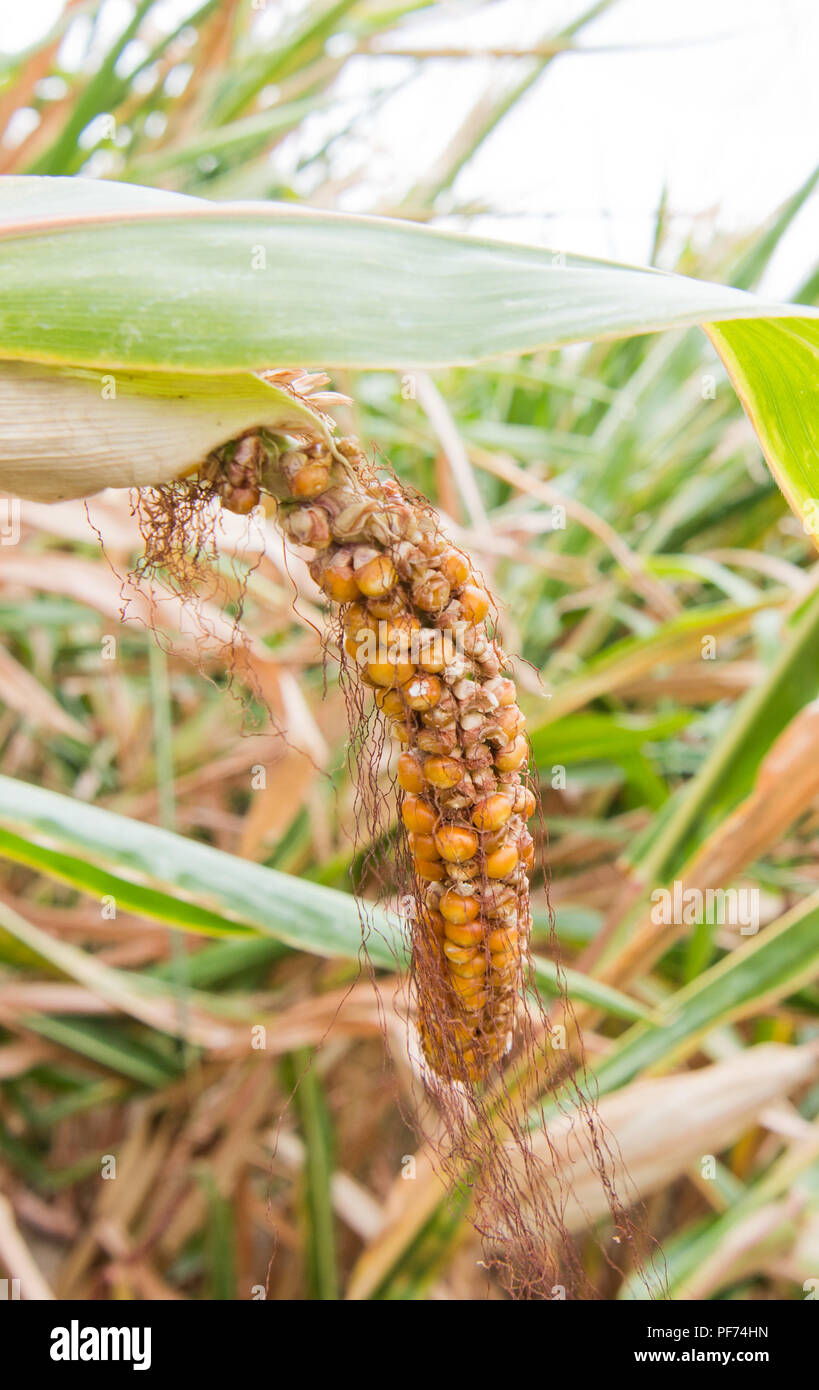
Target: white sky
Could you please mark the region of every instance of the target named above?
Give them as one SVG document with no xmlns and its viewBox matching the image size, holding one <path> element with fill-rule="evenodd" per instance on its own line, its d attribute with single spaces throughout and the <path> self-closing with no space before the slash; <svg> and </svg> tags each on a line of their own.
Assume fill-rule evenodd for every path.
<svg viewBox="0 0 819 1390">
<path fill-rule="evenodd" d="M 603 52 L 557 59 L 523 104 L 498 129 L 458 183 L 458 197 L 489 203 L 500 215 L 481 220 L 481 230 L 593 255 L 641 263 L 649 255 L 654 215 L 664 182 L 668 184 L 674 232 L 681 238 L 694 225 L 706 243 L 714 225 L 729 232 L 752 228 L 805 179 L 819 159 L 819 2 L 812 0 L 622 0 L 582 33 L 580 42 L 587 47 L 630 46 L 632 52 Z M 488 61 L 441 61 L 397 94 L 350 157 L 367 174 L 363 185 L 339 204 L 348 208 L 380 206 L 434 161 L 476 98 L 503 75 L 504 66 Z M 551 33 L 588 6 L 575 0 L 500 0 L 485 14 L 475 14 L 468 0 L 442 0 L 433 16 L 420 19 L 411 31 L 416 45 L 525 45 Z M 770 294 L 787 296 L 814 265 L 819 247 L 816 193 L 778 253 L 764 286 Z M 60 0 L 0 0 L 0 49 L 16 49 L 38 38 L 61 10 Z M 382 59 L 374 66 L 380 82 L 397 81 L 409 68 L 401 59 Z M 115 33 L 131 9 L 129 0 L 109 0 Z M 168 17 L 191 10 L 193 0 L 165 0 Z M 352 96 L 365 73 L 353 63 L 346 81 Z M 268 11 L 293 7 L 293 0 L 268 0 Z"/>
</svg>

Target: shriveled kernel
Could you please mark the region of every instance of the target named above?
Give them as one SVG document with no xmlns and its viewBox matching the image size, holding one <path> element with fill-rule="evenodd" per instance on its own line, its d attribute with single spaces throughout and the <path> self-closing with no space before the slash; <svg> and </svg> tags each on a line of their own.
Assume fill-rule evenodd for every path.
<svg viewBox="0 0 819 1390">
<path fill-rule="evenodd" d="M 329 468 L 320 464 L 309 464 L 293 475 L 289 481 L 290 491 L 293 496 L 302 500 L 313 500 L 326 491 L 329 485 Z"/>
<path fill-rule="evenodd" d="M 517 847 L 513 844 L 506 844 L 486 857 L 485 870 L 488 877 L 492 879 L 504 878 L 516 868 L 519 857 Z"/>
<path fill-rule="evenodd" d="M 518 843 L 518 849 L 521 863 L 528 869 L 533 868 L 535 857 L 535 852 L 534 841 L 531 835 L 525 830 L 520 837 Z"/>
<path fill-rule="evenodd" d="M 446 665 L 446 655 L 443 634 L 438 631 L 426 631 L 422 630 L 418 639 L 418 666 L 427 673 L 437 674 L 443 671 Z"/>
<path fill-rule="evenodd" d="M 227 486 L 221 495 L 221 505 L 228 511 L 241 516 L 248 516 L 261 502 L 261 493 L 259 488 L 251 484 Z M 296 536 L 290 538 L 297 544 L 303 543 L 313 545 L 318 548 L 327 543 L 319 539 L 303 542 Z"/>
<path fill-rule="evenodd" d="M 466 585 L 459 594 L 462 616 L 466 621 L 475 624 L 482 622 L 489 610 L 489 598 L 485 590 L 474 585 Z"/>
<path fill-rule="evenodd" d="M 528 745 L 526 739 L 522 735 L 517 737 L 509 747 L 499 750 L 495 756 L 495 765 L 500 772 L 511 772 L 516 771 L 528 760 Z"/>
<path fill-rule="evenodd" d="M 472 821 L 476 828 L 481 831 L 496 831 L 505 825 L 512 812 L 512 805 L 508 797 L 500 793 L 495 793 L 480 801 L 473 810 Z"/>
<path fill-rule="evenodd" d="M 324 508 L 298 506 L 280 515 L 279 524 L 287 539 L 295 544 L 307 546 L 320 551 L 330 545 L 333 538 L 331 533 L 328 514 Z"/>
<path fill-rule="evenodd" d="M 438 817 L 436 810 L 431 804 L 420 797 L 411 795 L 404 798 L 401 810 L 402 819 L 405 826 L 410 832 L 429 834 L 434 830 Z"/>
<path fill-rule="evenodd" d="M 402 689 L 407 704 L 411 709 L 421 712 L 427 711 L 435 706 L 441 698 L 443 691 L 442 683 L 435 675 L 423 674 L 415 674 L 404 683 Z"/>
<path fill-rule="evenodd" d="M 500 678 L 497 683 L 497 687 L 493 687 L 493 691 L 500 706 L 506 706 L 515 703 L 517 694 L 514 682 L 507 678 Z"/>
<path fill-rule="evenodd" d="M 448 754 L 455 746 L 455 739 L 449 735 L 447 730 L 425 729 L 418 731 L 416 742 L 419 750 L 431 754 Z"/>
<path fill-rule="evenodd" d="M 478 916 L 479 908 L 478 899 L 472 896 L 463 896 L 452 889 L 448 889 L 442 896 L 438 905 L 441 913 L 447 922 L 455 924 L 464 924 L 472 921 Z"/>
<path fill-rule="evenodd" d="M 355 576 L 360 592 L 369 597 L 380 597 L 390 592 L 394 587 L 397 581 L 397 575 L 391 559 L 385 555 L 379 555 L 355 570 Z"/>
<path fill-rule="evenodd" d="M 463 764 L 457 759 L 451 757 L 439 755 L 432 755 L 425 760 L 424 767 L 424 774 L 430 785 L 440 789 L 445 789 L 457 786 L 462 779 L 464 774 Z"/>
<path fill-rule="evenodd" d="M 475 832 L 465 827 L 454 825 L 442 825 L 436 832 L 434 838 L 439 853 L 442 858 L 450 863 L 461 864 L 473 857 L 478 847 L 478 837 Z"/>
<path fill-rule="evenodd" d="M 483 834 L 481 846 L 485 855 L 489 855 L 506 843 L 509 832 L 508 825 L 490 834 Z"/>
<path fill-rule="evenodd" d="M 513 738 L 525 727 L 525 718 L 516 703 L 500 708 L 495 721 L 508 737 Z"/>
<path fill-rule="evenodd" d="M 424 788 L 423 766 L 420 759 L 410 752 L 400 754 L 397 766 L 397 778 L 399 785 L 404 791 L 414 794 L 420 794 Z"/>
<path fill-rule="evenodd" d="M 438 612 L 444 608 L 449 601 L 451 589 L 449 582 L 444 575 L 431 571 L 412 585 L 412 602 L 424 612 Z"/>
</svg>

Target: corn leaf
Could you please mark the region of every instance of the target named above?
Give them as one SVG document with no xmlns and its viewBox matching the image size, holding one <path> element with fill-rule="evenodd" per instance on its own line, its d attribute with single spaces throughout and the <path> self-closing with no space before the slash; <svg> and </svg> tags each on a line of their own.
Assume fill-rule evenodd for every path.
<svg viewBox="0 0 819 1390">
<path fill-rule="evenodd" d="M 0 356 L 54 365 L 214 373 L 302 363 L 388 367 L 470 363 L 495 355 L 578 341 L 717 323 L 712 339 L 724 357 L 778 480 L 794 506 L 819 492 L 815 471 L 819 433 L 816 414 L 799 409 L 815 392 L 819 310 L 764 302 L 746 292 L 672 274 L 557 254 L 542 249 L 469 238 L 404 222 L 264 204 L 222 204 L 126 185 L 76 179 L 13 177 L 3 180 L 3 215 L 0 230 Z"/>
</svg>

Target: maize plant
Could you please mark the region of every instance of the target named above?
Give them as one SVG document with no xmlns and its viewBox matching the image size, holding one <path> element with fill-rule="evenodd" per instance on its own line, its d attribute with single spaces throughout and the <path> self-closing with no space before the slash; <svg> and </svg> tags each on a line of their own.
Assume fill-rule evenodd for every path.
<svg viewBox="0 0 819 1390">
<path fill-rule="evenodd" d="M 570 1257 L 552 1143 L 538 1159 L 531 1134 L 548 1128 L 561 1105 L 581 1112 L 593 1163 L 621 1239 L 640 1236 L 614 1186 L 615 1160 L 588 1097 L 581 1040 L 573 1029 L 566 1059 L 548 1057 L 546 1017 L 531 1017 L 530 894 L 537 800 L 528 782 L 529 747 L 509 660 L 501 643 L 502 615 L 470 554 L 451 541 L 434 507 L 375 461 L 375 450 L 336 428 L 331 412 L 347 403 L 322 374 L 296 364 L 422 369 L 566 342 L 703 323 L 735 383 L 772 469 L 801 520 L 815 490 L 816 420 L 801 409 L 805 391 L 814 386 L 819 317 L 813 310 L 763 303 L 740 291 L 661 274 L 462 238 L 397 222 L 200 201 L 80 180 L 11 179 L 0 237 L 0 485 L 17 496 L 49 501 L 90 495 L 105 487 L 133 487 L 145 542 L 144 572 L 164 569 L 185 596 L 201 584 L 214 507 L 252 518 L 262 502 L 272 509 L 284 539 L 304 559 L 329 608 L 331 647 L 352 718 L 352 747 L 365 724 L 394 738 L 396 871 L 390 896 L 409 938 L 419 1071 L 441 1106 L 446 1133 L 436 1142 L 446 1172 L 476 1182 L 478 1230 L 499 1248 L 513 1286 L 544 1292 Z M 358 768 L 368 840 L 375 834 L 381 757 Z M 573 1016 L 564 988 L 559 1010 Z"/>
</svg>

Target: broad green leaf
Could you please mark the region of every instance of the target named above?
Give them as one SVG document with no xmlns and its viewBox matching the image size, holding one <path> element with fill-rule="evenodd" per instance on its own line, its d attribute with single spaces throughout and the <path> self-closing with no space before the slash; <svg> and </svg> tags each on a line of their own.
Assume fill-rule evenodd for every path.
<svg viewBox="0 0 819 1390">
<path fill-rule="evenodd" d="M 663 328 L 719 324 L 713 333 L 784 492 L 796 507 L 819 490 L 812 484 L 818 427 L 799 407 L 815 394 L 819 310 L 762 301 L 746 292 L 676 275 L 552 253 L 541 248 L 469 238 L 412 223 L 267 204 L 220 204 L 130 185 L 73 179 L 12 177 L 2 180 L 3 214 L 0 223 L 0 356 L 44 364 L 112 370 L 224 373 L 287 365 L 401 367 L 447 365 L 585 340 L 651 332 Z"/>
<path fill-rule="evenodd" d="M 256 932 L 292 948 L 324 956 L 358 957 L 362 949 L 362 919 L 354 898 L 336 890 L 241 859 L 153 826 L 8 778 L 0 777 L 0 856 L 23 863 L 95 896 L 111 895 L 121 909 L 204 935 L 234 937 L 241 965 L 265 957 L 253 944 Z M 549 995 L 562 993 L 561 972 L 573 996 L 618 1017 L 633 1019 L 653 1016 L 630 997 L 576 971 L 560 972 L 553 962 L 538 958 L 535 964 L 536 985 Z M 373 964 L 391 970 L 406 964 L 406 948 L 397 928 L 378 907 L 368 904 L 362 908 L 367 924 L 366 951 Z M 70 955 L 76 949 L 56 944 L 50 952 L 50 937 L 11 915 L 5 929 L 30 952 L 20 963 L 30 961 L 32 951 L 81 980 L 84 964 Z M 219 977 L 222 961 L 214 962 L 215 975 L 194 956 L 191 981 L 200 987 Z M 54 955 L 60 950 L 74 965 L 70 969 Z M 170 967 L 156 973 L 159 979 L 171 974 Z"/>
<path fill-rule="evenodd" d="M 0 351 L 5 357 L 100 367 L 221 371 L 305 363 L 391 367 L 474 362 L 486 357 L 576 341 L 733 319 L 811 320 L 817 311 L 767 303 L 741 291 L 666 273 L 553 253 L 540 248 L 482 240 L 399 221 L 266 204 L 219 204 L 129 185 L 91 183 L 81 179 L 39 181 L 14 176 L 3 181 L 3 218 L 0 227 L 0 280 L 3 312 Z"/>
<path fill-rule="evenodd" d="M 361 950 L 362 930 L 358 907 L 351 896 L 235 857 L 184 837 L 13 779 L 0 777 L 0 854 L 49 873 L 91 894 L 112 894 L 120 907 L 181 928 L 217 935 L 257 932 L 313 954 L 356 958 Z M 404 955 L 399 935 L 377 908 L 369 908 L 367 950 L 374 964 L 393 969 Z"/>
<path fill-rule="evenodd" d="M 819 537 L 819 397 L 816 390 L 819 379 L 819 324 L 811 318 L 778 322 L 722 323 L 709 327 L 709 335 L 724 361 L 739 396 L 758 435 L 765 457 L 792 509 L 803 521 L 806 532 Z"/>
</svg>

